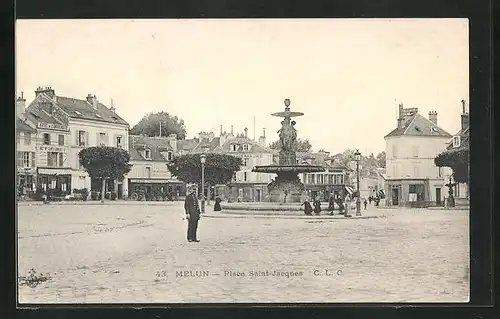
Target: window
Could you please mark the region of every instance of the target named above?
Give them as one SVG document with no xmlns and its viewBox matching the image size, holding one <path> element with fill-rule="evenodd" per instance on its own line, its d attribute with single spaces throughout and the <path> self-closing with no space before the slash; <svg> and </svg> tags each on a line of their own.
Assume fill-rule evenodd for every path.
<svg viewBox="0 0 500 319">
<path fill-rule="evenodd" d="M 244 144 L 243 146 L 243 150 L 246 151 L 250 150 L 249 149 L 249 145 L 248 144 Z"/>
<path fill-rule="evenodd" d="M 438 176 L 441 177 L 442 177 L 442 167 L 438 167 Z"/>
<path fill-rule="evenodd" d="M 24 135 L 24 144 L 26 145 L 30 145 L 31 143 L 31 133 L 29 133 L 25 132 Z"/>
<path fill-rule="evenodd" d="M 18 161 L 17 165 L 20 167 L 26 167 L 24 168 L 30 167 L 30 152 L 18 152 Z"/>
<path fill-rule="evenodd" d="M 453 147 L 459 147 L 460 145 L 460 136 L 454 136 L 453 139 Z"/>
<path fill-rule="evenodd" d="M 50 135 L 49 133 L 44 133 L 43 136 L 43 143 L 46 145 L 50 145 L 51 142 Z"/>
<path fill-rule="evenodd" d="M 419 177 L 419 168 L 418 166 L 414 166 L 413 168 L 414 172 L 412 173 L 414 173 L 414 177 Z"/>
<path fill-rule="evenodd" d="M 167 160 L 170 160 L 168 161 L 172 160 L 172 152 L 168 151 L 170 152 L 167 152 Z"/>
<path fill-rule="evenodd" d="M 148 149 L 146 149 L 144 153 L 145 158 L 147 159 L 151 159 L 151 151 Z"/>
<path fill-rule="evenodd" d="M 323 177 L 323 174 L 319 174 L 318 177 L 318 179 L 317 183 L 319 184 L 323 184 L 323 179 L 324 181 Z"/>
<path fill-rule="evenodd" d="M 247 181 L 247 172 L 244 172 L 244 181 Z"/>
<path fill-rule="evenodd" d="M 235 152 L 236 150 L 237 152 L 237 145 L 236 144 L 232 144 L 230 147 L 231 151 Z"/>
<path fill-rule="evenodd" d="M 392 156 L 393 158 L 397 158 L 397 149 L 396 145 L 393 145 L 392 148 Z"/>
<path fill-rule="evenodd" d="M 99 145 L 104 146 L 107 144 L 106 137 L 106 133 L 99 133 Z"/>
<path fill-rule="evenodd" d="M 36 163 L 35 158 L 35 152 L 31 152 L 31 167 L 35 168 L 33 167 L 37 166 L 34 164 Z"/>
<path fill-rule="evenodd" d="M 151 169 L 150 167 L 146 167 L 145 170 L 145 174 L 146 176 L 144 177 L 151 178 Z"/>
<path fill-rule="evenodd" d="M 78 131 L 78 140 L 77 142 L 78 146 L 83 146 L 83 147 L 87 145 L 86 134 L 86 132 L 84 131 Z"/>
<path fill-rule="evenodd" d="M 246 166 L 244 167 L 248 166 L 248 159 L 244 158 L 246 159 L 243 159 L 243 166 Z"/>
<path fill-rule="evenodd" d="M 61 154 L 62 156 L 62 153 L 54 152 L 48 152 L 47 155 L 47 166 L 51 167 L 55 167 L 62 166 L 62 161 L 60 160 L 63 158 L 58 155 Z M 58 163 L 58 160 L 60 162 Z"/>
<path fill-rule="evenodd" d="M 414 146 L 412 147 L 413 151 L 413 157 L 419 157 L 419 148 L 418 146 Z"/>
<path fill-rule="evenodd" d="M 58 145 L 63 146 L 64 146 L 64 135 L 58 135 Z"/>
<path fill-rule="evenodd" d="M 410 184 L 409 187 L 409 201 L 423 201 L 424 199 L 424 185 L 422 184 Z"/>
<path fill-rule="evenodd" d="M 334 178 L 334 184 L 339 185 L 344 184 L 344 175 L 342 174 L 335 174 L 333 178 Z"/>
<path fill-rule="evenodd" d="M 59 153 L 59 167 L 62 167 L 64 162 L 64 160 L 63 153 Z"/>
<path fill-rule="evenodd" d="M 118 148 L 122 148 L 122 136 L 117 136 L 116 139 L 116 147 Z"/>
</svg>

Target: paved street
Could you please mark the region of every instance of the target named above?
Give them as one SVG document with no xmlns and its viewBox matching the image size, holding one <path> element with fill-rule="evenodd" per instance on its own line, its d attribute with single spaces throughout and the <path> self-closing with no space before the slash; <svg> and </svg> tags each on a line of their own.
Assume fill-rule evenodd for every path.
<svg viewBox="0 0 500 319">
<path fill-rule="evenodd" d="M 30 268 L 51 278 L 33 288 L 22 285 L 19 289 L 21 303 L 116 303 L 246 302 L 422 302 L 467 301 L 469 285 L 468 210 L 377 210 L 370 208 L 370 214 L 381 218 L 360 219 L 228 218 L 201 218 L 199 229 L 200 243 L 187 243 L 183 208 L 180 203 L 167 203 L 163 205 L 54 205 L 20 206 L 18 216 L 18 276 L 27 276 Z"/>
</svg>

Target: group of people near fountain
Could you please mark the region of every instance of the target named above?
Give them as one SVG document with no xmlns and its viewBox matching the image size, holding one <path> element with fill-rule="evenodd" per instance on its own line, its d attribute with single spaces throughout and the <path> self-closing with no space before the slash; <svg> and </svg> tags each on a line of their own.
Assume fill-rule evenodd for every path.
<svg viewBox="0 0 500 319">
<path fill-rule="evenodd" d="M 356 198 L 352 198 L 349 194 L 343 200 L 340 198 L 335 199 L 332 194 L 329 200 L 329 205 L 327 209 L 330 213 L 330 215 L 334 215 L 335 205 L 336 203 L 339 208 L 341 214 L 349 215 L 349 212 L 351 208 L 352 203 L 356 201 Z M 321 206 L 321 202 L 318 197 L 314 197 L 312 201 L 312 206 L 310 200 L 306 199 L 300 206 L 304 206 L 304 214 L 310 216 L 314 215 L 312 214 L 319 215 L 322 210 Z M 365 211 L 367 208 L 368 203 L 366 199 L 362 199 L 361 202 L 364 206 Z M 376 201 L 373 198 L 372 201 Z"/>
</svg>

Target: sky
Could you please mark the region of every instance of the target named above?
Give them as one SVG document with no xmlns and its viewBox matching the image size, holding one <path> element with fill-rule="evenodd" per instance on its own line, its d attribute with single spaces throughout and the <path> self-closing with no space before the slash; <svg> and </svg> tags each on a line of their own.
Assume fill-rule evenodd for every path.
<svg viewBox="0 0 500 319">
<path fill-rule="evenodd" d="M 438 125 L 452 135 L 460 129 L 461 99 L 469 100 L 469 78 L 468 19 L 204 19 L 172 20 L 18 20 L 16 27 L 16 94 L 23 92 L 28 104 L 33 100 L 36 86 L 51 86 L 57 95 L 84 99 L 90 92 L 108 107 L 112 98 L 116 112 L 133 126 L 147 113 L 165 111 L 185 120 L 188 138 L 194 137 L 201 131 L 213 131 L 218 137 L 221 124 L 228 133 L 232 124 L 236 134 L 247 128 L 249 137 L 259 137 L 265 127 L 267 142 L 276 141 L 281 119 L 269 115 L 284 110 L 284 99 L 289 97 L 291 110 L 306 113 L 295 119 L 299 138 L 309 139 L 315 151 L 323 149 L 334 154 L 348 149 L 358 149 L 363 153 L 377 153 L 385 149 L 384 136 L 396 127 L 398 104 L 403 103 L 405 107 L 418 107 L 421 115 L 428 117 L 428 111 L 438 111 Z"/>
</svg>

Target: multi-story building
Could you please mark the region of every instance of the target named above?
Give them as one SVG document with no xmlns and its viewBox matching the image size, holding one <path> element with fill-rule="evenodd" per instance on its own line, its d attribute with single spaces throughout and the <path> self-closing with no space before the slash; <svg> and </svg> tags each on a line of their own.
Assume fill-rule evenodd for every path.
<svg viewBox="0 0 500 319">
<path fill-rule="evenodd" d="M 275 151 L 266 147 L 265 128 L 262 135 L 257 142 L 248 137 L 248 130 L 246 127 L 243 134 L 234 136 L 232 128 L 230 133 L 222 132 L 222 127 L 218 146 L 214 148 L 213 153 L 225 154 L 241 158 L 243 164 L 240 171 L 236 172 L 231 182 L 227 185 L 215 185 L 215 195 L 231 201 L 264 201 L 269 194 L 267 186 L 274 177 L 272 174 L 252 172 L 252 169 L 256 166 L 272 165 Z"/>
<path fill-rule="evenodd" d="M 129 146 L 131 170 L 127 175 L 129 194 L 132 199 L 138 198 L 140 193 L 151 194 L 158 194 L 156 193 L 167 194 L 173 197 L 185 194 L 185 190 L 184 183 L 173 177 L 167 167 L 167 163 L 172 160 L 173 156 L 178 154 L 177 147 L 184 142 L 178 141 L 176 134 L 172 134 L 166 137 L 149 137 L 137 135 L 129 135 Z"/>
<path fill-rule="evenodd" d="M 37 132 L 33 124 L 29 123 L 29 120 L 24 120 L 20 117 L 16 117 L 16 139 L 17 161 L 16 170 L 17 168 L 17 183 L 19 191 L 32 191 L 36 190 L 36 138 Z M 18 98 L 17 103 L 22 103 L 23 98 Z"/>
<path fill-rule="evenodd" d="M 331 194 L 336 198 L 344 198 L 348 194 L 353 194 L 354 190 L 349 181 L 350 172 L 352 170 L 345 166 L 335 157 L 330 157 L 328 152 L 309 153 L 297 152 L 297 159 L 298 163 L 321 166 L 326 170 L 323 172 L 299 174 L 299 177 L 304 184 L 310 198 L 318 198 L 321 200 L 328 201 Z"/>
<path fill-rule="evenodd" d="M 385 136 L 387 157 L 386 162 L 386 186 L 387 204 L 395 206 L 420 206 L 441 205 L 445 195 L 445 185 L 451 173 L 450 169 L 437 167 L 434 163 L 434 158 L 441 152 L 445 150 L 451 135 L 437 125 L 437 112 L 429 112 L 429 118 L 425 118 L 418 113 L 418 108 L 404 108 L 400 103 L 399 108 L 399 116 L 397 120 L 397 127 Z"/>
<path fill-rule="evenodd" d="M 77 99 L 55 95 L 55 90 L 49 87 L 45 88 L 38 87 L 35 93 L 35 98 L 26 109 L 25 113 L 27 118 L 36 124 L 40 142 L 37 151 L 38 175 L 39 173 L 38 184 L 43 188 L 54 186 L 66 191 L 84 188 L 100 191 L 101 182 L 97 180 L 92 181 L 80 165 L 78 152 L 86 147 L 103 145 L 123 148 L 128 151 L 128 138 L 129 124 L 118 115 L 117 115 L 113 106 L 109 108 L 97 100 L 96 96 L 89 94 L 86 99 Z M 119 197 L 128 195 L 128 181 L 108 181 L 107 189 L 117 191 Z"/>
<path fill-rule="evenodd" d="M 469 133 L 469 115 L 466 108 L 465 100 L 461 100 L 462 104 L 461 126 L 460 130 L 456 133 L 448 143 L 446 149 L 448 150 L 465 148 L 468 149 L 470 145 Z M 469 189 L 467 183 L 456 183 L 454 190 L 454 197 L 459 201 L 462 199 L 468 200 L 469 196 Z"/>
</svg>

